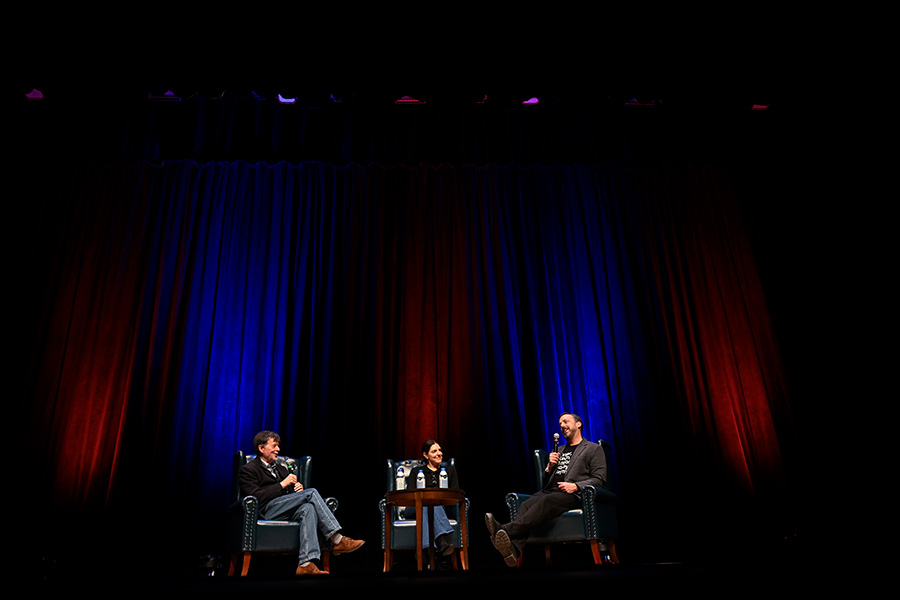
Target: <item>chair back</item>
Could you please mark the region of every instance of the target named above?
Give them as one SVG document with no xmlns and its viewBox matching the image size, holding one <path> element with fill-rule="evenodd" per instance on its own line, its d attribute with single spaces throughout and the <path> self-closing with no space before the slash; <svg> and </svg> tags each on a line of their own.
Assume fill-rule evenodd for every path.
<svg viewBox="0 0 900 600">
<path fill-rule="evenodd" d="M 535 490 L 540 490 L 543 486 L 543 473 L 549 462 L 549 451 L 541 449 L 536 449 L 533 453 L 533 471 L 535 478 Z M 596 441 L 604 451 L 607 467 L 607 471 L 609 471 L 611 446 L 610 443 L 602 439 Z M 607 486 L 604 483 L 604 488 Z"/>
<path fill-rule="evenodd" d="M 302 484 L 304 488 L 310 488 L 311 472 L 311 456 L 306 456 L 296 459 L 285 456 L 279 456 L 277 461 L 297 476 L 298 482 Z M 235 453 L 233 460 L 233 489 L 232 496 L 233 500 L 240 500 L 239 472 L 241 467 L 255 458 L 256 454 L 245 454 L 240 450 Z"/>
</svg>

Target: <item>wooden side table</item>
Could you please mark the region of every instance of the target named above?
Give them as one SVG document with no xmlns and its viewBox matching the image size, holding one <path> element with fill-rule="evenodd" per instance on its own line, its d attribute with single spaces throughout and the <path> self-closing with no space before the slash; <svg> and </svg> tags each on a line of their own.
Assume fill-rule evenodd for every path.
<svg viewBox="0 0 900 600">
<path fill-rule="evenodd" d="M 434 541 L 433 506 L 460 505 L 459 522 L 462 539 L 462 546 L 460 551 L 463 570 L 468 570 L 468 547 L 465 500 L 465 494 L 463 490 L 456 488 L 419 488 L 417 489 L 397 490 L 385 493 L 385 543 L 384 572 L 390 571 L 392 563 L 391 535 L 393 515 L 392 507 L 400 507 L 415 506 L 416 516 L 416 549 L 418 570 L 422 571 L 423 563 L 422 546 L 420 542 L 422 538 L 422 520 L 425 506 L 428 508 L 428 520 L 430 536 L 429 545 L 430 566 L 434 570 Z"/>
</svg>

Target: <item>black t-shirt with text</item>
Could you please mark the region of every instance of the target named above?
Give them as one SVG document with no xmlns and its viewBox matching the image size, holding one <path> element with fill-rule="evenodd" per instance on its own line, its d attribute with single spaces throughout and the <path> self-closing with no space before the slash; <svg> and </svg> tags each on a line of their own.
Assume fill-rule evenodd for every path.
<svg viewBox="0 0 900 600">
<path fill-rule="evenodd" d="M 558 463 L 549 483 L 554 486 L 558 483 L 564 481 L 567 473 L 574 450 L 573 446 L 566 445 L 561 451 Z"/>
</svg>

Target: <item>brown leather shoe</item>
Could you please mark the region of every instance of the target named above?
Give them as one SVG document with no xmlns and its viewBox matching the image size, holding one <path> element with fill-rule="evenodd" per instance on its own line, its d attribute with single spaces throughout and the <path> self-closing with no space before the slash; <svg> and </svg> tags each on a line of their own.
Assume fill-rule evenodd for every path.
<svg viewBox="0 0 900 600">
<path fill-rule="evenodd" d="M 334 555 L 346 554 L 354 551 L 361 547 L 365 542 L 362 540 L 356 540 L 343 535 L 341 541 L 337 544 L 333 546 L 332 551 Z"/>
<path fill-rule="evenodd" d="M 328 573 L 319 569 L 312 561 L 305 566 L 298 566 L 296 570 L 296 575 L 327 575 Z"/>
</svg>

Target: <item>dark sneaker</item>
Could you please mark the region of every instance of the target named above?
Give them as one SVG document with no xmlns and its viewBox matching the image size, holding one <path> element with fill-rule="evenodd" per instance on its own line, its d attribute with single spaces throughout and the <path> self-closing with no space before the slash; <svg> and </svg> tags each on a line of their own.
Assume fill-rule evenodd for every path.
<svg viewBox="0 0 900 600">
<path fill-rule="evenodd" d="M 506 565 L 512 567 L 516 566 L 518 560 L 516 554 L 516 550 L 505 530 L 499 528 L 492 539 L 494 547 L 499 551 L 503 558 Z"/>
<path fill-rule="evenodd" d="M 500 523 L 493 517 L 492 513 L 485 513 L 485 523 L 488 530 L 490 534 L 492 541 L 497 531 L 501 529 Z"/>
</svg>

